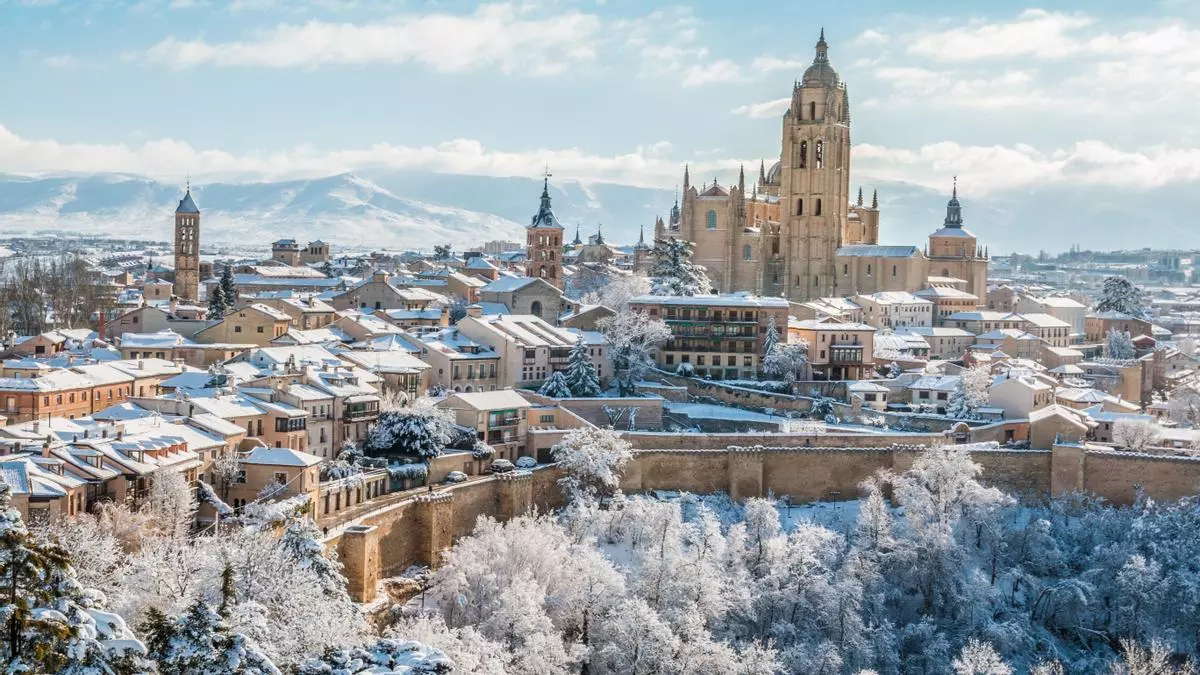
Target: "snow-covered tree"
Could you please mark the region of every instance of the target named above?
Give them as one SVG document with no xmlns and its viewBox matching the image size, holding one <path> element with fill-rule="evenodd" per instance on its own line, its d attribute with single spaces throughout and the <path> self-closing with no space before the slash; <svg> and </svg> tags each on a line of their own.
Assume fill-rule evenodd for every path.
<svg viewBox="0 0 1200 675">
<path fill-rule="evenodd" d="M 1135 452 L 1144 452 L 1161 441 L 1162 434 L 1159 426 L 1150 420 L 1119 419 L 1112 425 L 1112 441 L 1120 448 Z"/>
<path fill-rule="evenodd" d="M 1193 385 L 1189 384 L 1177 387 L 1168 394 L 1167 400 L 1168 412 L 1170 419 L 1178 424 L 1200 429 L 1200 391 Z"/>
<path fill-rule="evenodd" d="M 57 545 L 68 555 L 75 570 L 77 580 L 83 587 L 96 589 L 111 597 L 117 590 L 121 571 L 128 562 L 128 557 L 116 535 L 108 524 L 104 523 L 98 515 L 82 513 L 70 518 L 56 518 L 34 527 L 32 531 L 39 541 Z"/>
<path fill-rule="evenodd" d="M 1136 350 L 1132 338 L 1128 332 L 1122 331 L 1115 329 L 1110 329 L 1106 335 L 1104 347 L 1104 353 L 1105 357 L 1115 359 L 1131 359 L 1136 357 Z"/>
<path fill-rule="evenodd" d="M 947 416 L 957 419 L 972 419 L 976 417 L 979 408 L 987 406 L 990 400 L 989 388 L 992 381 L 990 369 L 985 365 L 980 364 L 963 370 L 955 389 L 950 395 L 945 411 Z"/>
<path fill-rule="evenodd" d="M 626 311 L 600 320 L 597 327 L 605 336 L 613 362 L 615 375 L 621 396 L 633 394 L 637 382 L 641 381 L 654 364 L 653 353 L 671 337 L 670 328 L 661 319 L 651 319 L 646 313 Z"/>
<path fill-rule="evenodd" d="M 651 294 L 661 296 L 693 296 L 711 293 L 712 285 L 703 267 L 692 262 L 694 245 L 688 241 L 670 238 L 657 240 L 651 252 L 652 263 L 649 275 L 651 279 Z"/>
<path fill-rule="evenodd" d="M 972 637 L 963 648 L 959 655 L 952 663 L 956 675 L 1012 675 L 1013 669 L 1007 664 L 1003 660 L 991 645 Z"/>
<path fill-rule="evenodd" d="M 406 408 L 382 411 L 377 421 L 369 430 L 363 444 L 365 452 L 369 455 L 390 457 L 403 456 L 437 457 L 449 441 L 452 421 L 449 411 L 438 408 L 429 398 L 421 398 Z"/>
<path fill-rule="evenodd" d="M 222 317 L 228 308 L 221 284 L 215 284 L 210 289 L 208 293 L 208 318 L 213 319 Z"/>
<path fill-rule="evenodd" d="M 328 278 L 332 278 L 334 275 L 334 271 L 331 263 L 329 260 L 325 260 L 321 265 L 319 269 L 322 274 Z"/>
<path fill-rule="evenodd" d="M 443 651 L 415 641 L 383 638 L 368 646 L 333 649 L 319 659 L 311 659 L 303 663 L 298 671 L 299 675 L 418 675 L 456 672 L 456 664 Z M 473 670 L 462 672 L 479 672 Z"/>
<path fill-rule="evenodd" d="M 553 398 L 570 398 L 573 394 L 566 377 L 562 371 L 554 371 L 543 383 L 536 393 Z"/>
<path fill-rule="evenodd" d="M 651 286 L 650 279 L 639 275 L 623 275 L 610 276 L 605 285 L 596 290 L 584 294 L 580 301 L 581 305 L 600 305 L 618 312 L 626 311 L 631 300 L 637 296 L 649 294 Z"/>
<path fill-rule="evenodd" d="M 776 344 L 764 358 L 762 366 L 764 372 L 790 383 L 798 379 L 804 379 L 809 367 L 808 351 L 809 347 L 808 342 L 801 340 L 797 340 L 792 342 Z"/>
<path fill-rule="evenodd" d="M 585 398 L 598 397 L 601 393 L 601 388 L 595 365 L 590 355 L 590 349 L 583 339 L 579 339 L 572 349 L 569 357 L 566 375 L 566 383 L 573 397 Z"/>
<path fill-rule="evenodd" d="M 121 617 L 105 610 L 106 599 L 102 593 L 84 588 L 79 583 L 67 552 L 56 544 L 40 541 L 29 533 L 18 510 L 11 505 L 11 486 L 0 481 L 0 630 L 4 636 L 0 643 L 0 654 L 7 673 L 60 673 L 82 675 L 86 673 L 141 672 L 139 658 L 146 650 L 134 637 Z"/>
<path fill-rule="evenodd" d="M 677 366 L 675 370 L 675 374 L 684 377 L 695 377 L 695 366 L 689 361 L 682 361 Z"/>
<path fill-rule="evenodd" d="M 150 517 L 151 521 L 165 536 L 177 539 L 185 539 L 194 524 L 197 505 L 191 486 L 182 472 L 163 469 L 154 474 L 149 494 L 143 509 Z"/>
<path fill-rule="evenodd" d="M 619 487 L 619 477 L 622 466 L 632 458 L 632 445 L 614 430 L 591 427 L 583 427 L 569 431 L 551 450 L 553 458 L 567 473 L 560 481 L 569 497 L 573 499 L 588 499 L 612 494 Z"/>
<path fill-rule="evenodd" d="M 1146 318 L 1146 312 L 1144 292 L 1123 276 L 1110 276 L 1105 279 L 1095 307 L 1098 312 L 1120 312 L 1136 318 Z"/>
<path fill-rule="evenodd" d="M 238 294 L 235 283 L 231 264 L 226 264 L 219 283 L 223 300 L 227 309 L 231 309 L 235 307 L 238 298 Z"/>
<path fill-rule="evenodd" d="M 193 675 L 215 675 L 227 673 L 241 675 L 277 675 L 281 672 L 250 638 L 233 630 L 218 613 L 203 601 L 196 601 L 183 615 L 173 620 L 157 610 L 150 610 L 142 629 L 148 636 L 147 643 L 152 658 L 157 662 L 160 672 Z"/>
<path fill-rule="evenodd" d="M 765 357 L 770 355 L 773 350 L 780 342 L 780 336 L 775 316 L 775 314 L 769 315 L 767 327 L 762 339 L 762 355 Z"/>
</svg>

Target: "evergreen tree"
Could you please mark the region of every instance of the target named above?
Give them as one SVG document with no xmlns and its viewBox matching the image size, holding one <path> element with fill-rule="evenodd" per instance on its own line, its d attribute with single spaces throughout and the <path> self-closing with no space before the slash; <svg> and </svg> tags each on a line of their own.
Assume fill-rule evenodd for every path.
<svg viewBox="0 0 1200 675">
<path fill-rule="evenodd" d="M 662 296 L 693 296 L 711 293 L 712 285 L 705 272 L 704 268 L 692 262 L 693 243 L 672 238 L 657 240 L 651 254 L 653 262 L 650 271 L 652 294 Z"/>
<path fill-rule="evenodd" d="M 68 674 L 146 672 L 139 657 L 145 650 L 127 629 L 121 616 L 103 611 L 105 600 L 101 592 L 84 590 L 78 582 L 67 552 L 57 545 L 38 541 L 29 533 L 18 510 L 11 506 L 11 486 L 0 481 L 0 619 L 3 638 L 0 642 L 0 654 L 7 673 L 64 673 Z"/>
<path fill-rule="evenodd" d="M 236 301 L 238 296 L 232 272 L 232 265 L 227 264 L 224 269 L 220 281 L 220 285 L 226 308 L 232 308 L 236 305 Z"/>
<path fill-rule="evenodd" d="M 572 391 L 569 386 L 567 380 L 562 371 L 554 371 L 545 381 L 538 390 L 538 394 L 554 398 L 568 398 L 572 397 Z"/>
<path fill-rule="evenodd" d="M 780 337 L 774 313 L 769 316 L 768 324 L 763 339 L 763 357 L 769 356 L 773 349 L 780 341 Z"/>
<path fill-rule="evenodd" d="M 225 298 L 223 288 L 219 283 L 210 288 L 208 302 L 208 315 L 211 320 L 222 316 L 227 308 L 227 304 Z"/>
<path fill-rule="evenodd" d="M 174 622 L 156 609 L 150 608 L 142 628 L 148 639 L 150 655 L 158 664 L 159 672 L 165 675 L 211 675 L 226 674 L 249 675 L 279 675 L 280 671 L 259 649 L 255 643 L 244 635 L 234 631 L 226 624 L 222 617 L 202 600 L 198 600 Z"/>
<path fill-rule="evenodd" d="M 330 278 L 334 277 L 333 269 L 330 261 L 326 260 L 322 264 L 320 268 L 321 273 Z"/>
<path fill-rule="evenodd" d="M 407 408 L 382 411 L 376 423 L 368 432 L 363 444 L 364 451 L 371 456 L 404 456 L 437 457 L 449 442 L 452 425 L 450 414 L 445 410 L 437 408 L 429 399 L 420 399 Z"/>
<path fill-rule="evenodd" d="M 1144 297 L 1141 290 L 1130 282 L 1127 278 L 1119 276 L 1110 276 L 1104 280 L 1101 293 L 1097 301 L 1096 308 L 1097 312 L 1119 312 L 1138 318 L 1146 318 L 1146 310 Z"/>
<path fill-rule="evenodd" d="M 336 549 L 333 549 L 331 555 L 327 555 L 324 547 L 319 540 L 322 535 L 316 524 L 309 517 L 295 518 L 287 526 L 280 540 L 280 545 L 285 556 L 293 560 L 298 568 L 309 570 L 319 582 L 325 595 L 337 599 L 350 600 L 346 590 L 347 580 L 343 573 L 343 567 L 336 557 Z"/>
<path fill-rule="evenodd" d="M 587 345 L 584 340 L 580 339 L 573 348 L 570 354 L 566 377 L 566 382 L 573 396 L 584 398 L 597 397 L 602 393 L 599 379 Z"/>
</svg>

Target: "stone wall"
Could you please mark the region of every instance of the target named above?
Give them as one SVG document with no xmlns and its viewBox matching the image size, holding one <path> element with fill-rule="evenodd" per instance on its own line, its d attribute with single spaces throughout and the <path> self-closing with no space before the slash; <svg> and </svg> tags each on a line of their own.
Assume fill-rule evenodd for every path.
<svg viewBox="0 0 1200 675">
<path fill-rule="evenodd" d="M 1122 505 L 1132 504 L 1135 499 L 1137 488 L 1141 487 L 1151 498 L 1160 501 L 1174 501 L 1185 496 L 1196 495 L 1200 489 L 1200 458 L 1173 456 L 1150 455 L 1122 452 L 1092 452 L 1083 453 L 1082 484 L 1075 488 L 1103 498 L 1112 503 Z"/>
</svg>

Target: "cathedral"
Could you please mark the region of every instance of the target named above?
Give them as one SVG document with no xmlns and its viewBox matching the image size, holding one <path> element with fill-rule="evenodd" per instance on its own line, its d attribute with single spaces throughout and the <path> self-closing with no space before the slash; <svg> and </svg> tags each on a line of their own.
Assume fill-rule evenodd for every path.
<svg viewBox="0 0 1200 675">
<path fill-rule="evenodd" d="M 930 276 L 962 279 L 963 290 L 985 298 L 988 256 L 971 233 L 965 229 L 956 186 L 942 227 L 933 232 L 924 251 L 915 246 L 887 246 L 878 244 L 880 217 L 877 193 L 866 206 L 861 188 L 852 204 L 850 195 L 851 117 L 847 88 L 830 63 L 827 43 L 822 30 L 813 63 L 793 87 L 790 106 L 783 117 L 780 160 L 767 169 L 764 161 L 748 186 L 743 167 L 737 185 L 721 186 L 716 179 L 696 185 L 685 166 L 682 201 L 672 208 L 668 222 L 656 222 L 656 238 L 675 237 L 695 243 L 695 262 L 704 265 L 719 292 L 745 291 L 802 302 L 818 298 L 891 291 L 914 291 L 927 287 Z"/>
</svg>

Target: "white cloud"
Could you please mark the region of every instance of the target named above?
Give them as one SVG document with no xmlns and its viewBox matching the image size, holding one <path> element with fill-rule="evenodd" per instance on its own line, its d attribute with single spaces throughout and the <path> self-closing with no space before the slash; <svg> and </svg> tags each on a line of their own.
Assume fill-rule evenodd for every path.
<svg viewBox="0 0 1200 675">
<path fill-rule="evenodd" d="M 48 67 L 66 69 L 78 67 L 80 63 L 79 59 L 69 54 L 47 55 L 41 62 Z"/>
<path fill-rule="evenodd" d="M 237 155 L 217 149 L 198 149 L 185 142 L 172 139 L 149 140 L 140 144 L 87 144 L 25 139 L 0 126 L 0 173 L 33 174 L 68 172 L 127 173 L 174 180 L 187 173 L 200 180 L 265 180 L 320 177 L 338 173 L 383 168 L 494 176 L 537 176 L 548 163 L 563 178 L 669 188 L 679 181 L 684 158 L 670 158 L 671 145 L 663 141 L 615 155 L 588 154 L 576 148 L 545 148 L 513 151 L 490 148 L 473 139 L 456 139 L 434 145 L 407 146 L 382 143 L 363 148 L 326 151 L 305 145 L 273 153 Z M 931 143 L 912 150 L 873 144 L 855 145 L 853 152 L 855 175 L 880 180 L 902 181 L 942 190 L 956 174 L 963 189 L 978 195 L 1056 183 L 1101 186 L 1132 190 L 1200 183 L 1200 148 L 1154 147 L 1131 152 L 1094 139 L 1047 151 L 1020 144 L 1013 146 L 967 146 L 952 142 Z M 693 175 L 732 174 L 741 165 L 754 166 L 758 158 L 736 158 L 717 151 L 691 161 Z"/>
<path fill-rule="evenodd" d="M 867 29 L 861 33 L 852 40 L 852 44 L 863 46 L 875 46 L 885 44 L 889 41 L 888 35 L 882 31 L 875 29 Z"/>
<path fill-rule="evenodd" d="M 710 63 L 692 65 L 685 69 L 682 75 L 682 86 L 687 87 L 701 86 L 706 84 L 735 81 L 741 78 L 740 67 L 731 60 L 721 59 Z"/>
<path fill-rule="evenodd" d="M 786 97 L 773 100 L 737 106 L 730 111 L 731 114 L 743 116 L 752 119 L 772 118 L 782 115 L 787 109 L 792 99 Z"/>
<path fill-rule="evenodd" d="M 210 43 L 202 39 L 182 40 L 171 37 L 151 47 L 146 54 L 149 60 L 180 68 L 208 65 L 227 67 L 310 68 L 333 64 L 418 63 L 443 72 L 465 71 L 483 67 L 497 67 L 507 73 L 519 72 L 540 75 L 559 73 L 573 63 L 593 59 L 601 24 L 599 18 L 573 10 L 530 18 L 513 4 L 488 4 L 467 15 L 437 13 L 404 16 L 380 23 L 360 24 L 311 21 L 304 24 L 284 24 L 243 41 Z"/>
<path fill-rule="evenodd" d="M 798 60 L 781 59 L 776 57 L 765 56 L 761 56 L 754 59 L 751 65 L 751 69 L 758 73 L 769 73 L 781 70 L 804 70 L 810 63 Z"/>
</svg>

